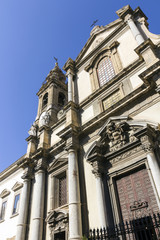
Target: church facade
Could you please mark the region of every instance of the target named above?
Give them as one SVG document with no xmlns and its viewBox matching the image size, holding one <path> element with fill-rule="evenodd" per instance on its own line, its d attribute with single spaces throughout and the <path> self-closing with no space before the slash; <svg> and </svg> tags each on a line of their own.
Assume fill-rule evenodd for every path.
<svg viewBox="0 0 160 240">
<path fill-rule="evenodd" d="M 104 26 L 94 26 L 87 42 L 75 60 L 69 58 L 63 68 L 67 74 L 65 75 L 56 63 L 55 67 L 51 70 L 37 94 L 39 99 L 38 112 L 34 123 L 29 130 L 27 153 L 0 174 L 0 240 L 34 240 L 81 239 L 89 236 L 89 229 L 113 226 L 120 222 L 151 215 L 159 212 L 160 204 L 160 87 L 160 36 L 149 32 L 147 18 L 139 7 L 134 10 L 128 5 L 117 11 L 118 19 Z M 66 76 L 69 80 L 66 85 Z"/>
</svg>

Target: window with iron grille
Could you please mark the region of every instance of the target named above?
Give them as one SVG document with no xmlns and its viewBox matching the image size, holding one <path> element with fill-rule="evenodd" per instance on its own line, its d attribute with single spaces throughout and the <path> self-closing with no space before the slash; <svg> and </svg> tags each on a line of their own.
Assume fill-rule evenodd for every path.
<svg viewBox="0 0 160 240">
<path fill-rule="evenodd" d="M 112 62 L 110 57 L 104 57 L 99 63 L 98 65 L 97 72 L 100 86 L 102 86 L 112 79 L 115 75 L 115 72 L 113 67 Z"/>
<path fill-rule="evenodd" d="M 67 186 L 66 179 L 66 175 L 59 178 L 59 206 L 65 205 L 67 202 Z"/>
<path fill-rule="evenodd" d="M 107 109 L 116 103 L 121 99 L 121 95 L 120 90 L 119 90 L 115 92 L 103 101 L 103 105 L 105 110 Z"/>
<path fill-rule="evenodd" d="M 5 202 L 2 202 L 0 214 L 0 220 L 4 220 L 5 214 L 7 203 L 7 201 L 3 201 Z"/>
</svg>

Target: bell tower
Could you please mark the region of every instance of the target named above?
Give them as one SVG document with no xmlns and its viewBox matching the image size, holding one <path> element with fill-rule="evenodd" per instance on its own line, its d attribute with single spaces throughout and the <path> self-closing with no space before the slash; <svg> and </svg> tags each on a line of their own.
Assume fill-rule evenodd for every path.
<svg viewBox="0 0 160 240">
<path fill-rule="evenodd" d="M 49 73 L 46 78 L 37 94 L 39 98 L 38 111 L 36 119 L 36 123 L 40 126 L 44 116 L 48 116 L 49 118 L 49 124 L 50 126 L 57 122 L 58 119 L 57 116 L 58 113 L 68 101 L 67 90 L 67 84 L 65 84 L 66 78 L 62 71 L 59 67 L 57 61 L 54 68 L 49 72 Z"/>
</svg>

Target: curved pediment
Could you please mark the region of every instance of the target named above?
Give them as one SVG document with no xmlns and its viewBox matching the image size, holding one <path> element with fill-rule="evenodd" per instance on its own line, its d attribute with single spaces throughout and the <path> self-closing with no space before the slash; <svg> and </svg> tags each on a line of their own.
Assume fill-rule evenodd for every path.
<svg viewBox="0 0 160 240">
<path fill-rule="evenodd" d="M 55 225 L 59 222 L 64 221 L 66 219 L 67 221 L 68 217 L 68 210 L 64 210 L 60 209 L 62 210 L 58 210 L 56 211 L 54 210 L 50 212 L 46 220 L 47 223 L 52 224 L 54 223 Z"/>
<path fill-rule="evenodd" d="M 87 160 L 91 161 L 101 155 L 101 158 L 107 154 L 107 153 L 114 152 L 118 151 L 123 148 L 124 149 L 125 147 L 141 141 L 140 139 L 144 134 L 155 136 L 155 131 L 159 129 L 157 124 L 153 122 L 149 122 L 145 120 L 144 121 L 140 120 L 135 120 L 131 119 L 126 116 L 117 116 L 115 117 L 110 117 L 102 127 L 98 133 L 99 137 L 99 141 L 94 142 L 88 150 L 86 154 L 86 156 Z"/>
</svg>

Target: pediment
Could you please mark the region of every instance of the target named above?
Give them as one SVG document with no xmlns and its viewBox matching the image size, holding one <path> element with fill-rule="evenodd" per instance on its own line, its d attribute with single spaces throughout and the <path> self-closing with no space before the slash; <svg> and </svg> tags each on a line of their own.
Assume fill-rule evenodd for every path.
<svg viewBox="0 0 160 240">
<path fill-rule="evenodd" d="M 123 17 L 128 13 L 133 12 L 132 8 L 129 6 L 131 5 L 127 5 L 123 7 L 117 11 L 116 12 L 119 17 Z"/>
<path fill-rule="evenodd" d="M 62 166 L 62 165 L 67 164 L 68 160 L 68 158 L 57 158 L 59 159 L 55 159 L 48 168 L 48 172 L 54 171 L 55 170 Z"/>
<path fill-rule="evenodd" d="M 46 219 L 46 223 L 47 221 L 50 225 L 52 223 L 57 224 L 55 223 L 65 220 L 63 219 L 68 219 L 68 210 L 54 210 L 52 211 L 51 211 Z"/>
<path fill-rule="evenodd" d="M 16 182 L 12 188 L 13 191 L 16 191 L 23 187 L 23 183 L 19 182 Z"/>
<path fill-rule="evenodd" d="M 124 149 L 128 146 L 138 142 L 140 143 L 140 139 L 142 135 L 146 134 L 152 134 L 152 136 L 155 136 L 155 131 L 159 129 L 157 124 L 153 122 L 149 122 L 145 120 L 144 121 L 140 120 L 135 120 L 131 119 L 126 116 L 118 116 L 116 117 L 112 117 L 108 119 L 104 125 L 103 125 L 98 133 L 99 137 L 99 141 L 94 142 L 88 150 L 86 154 L 86 158 L 90 161 L 94 161 L 99 155 L 102 160 L 102 156 L 106 156 L 106 154 L 111 153 Z"/>
<path fill-rule="evenodd" d="M 96 26 L 92 29 L 90 33 L 90 37 L 83 48 L 79 54 L 76 59 L 76 63 L 78 63 L 82 60 L 86 58 L 85 57 L 91 53 L 94 49 L 98 48 L 98 46 L 100 46 L 102 42 L 104 42 L 114 31 L 121 23 L 123 21 L 120 19 L 118 19 L 113 22 L 105 26 Z"/>
<path fill-rule="evenodd" d="M 11 192 L 7 189 L 4 189 L 0 194 L 0 198 L 4 198 L 8 196 L 10 193 Z"/>
</svg>

